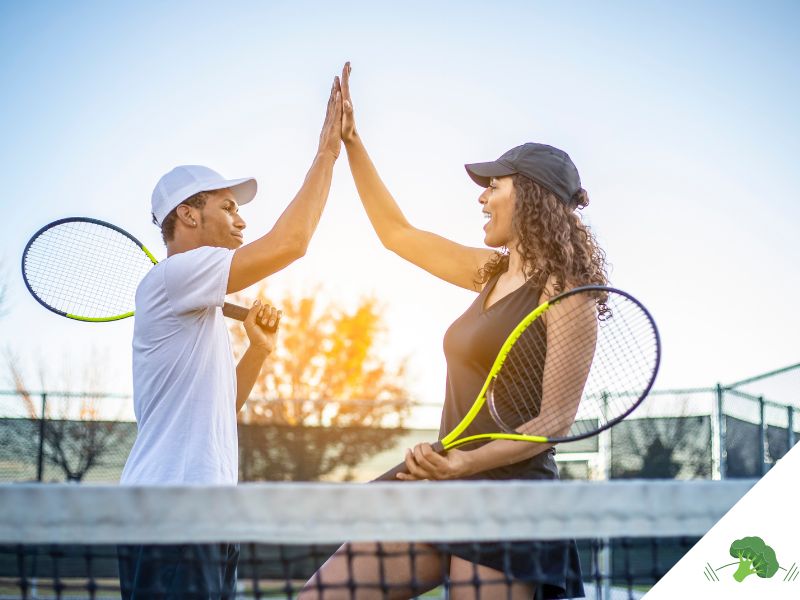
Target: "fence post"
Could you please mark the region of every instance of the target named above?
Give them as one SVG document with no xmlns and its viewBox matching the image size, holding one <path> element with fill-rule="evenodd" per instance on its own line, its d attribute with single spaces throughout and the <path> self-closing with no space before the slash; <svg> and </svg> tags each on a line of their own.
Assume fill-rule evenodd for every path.
<svg viewBox="0 0 800 600">
<path fill-rule="evenodd" d="M 600 596 L 603 600 L 607 600 L 611 598 L 612 567 L 612 550 L 611 539 L 607 537 L 600 540 L 601 548 L 600 558 L 602 562 L 602 592 Z M 601 435 L 601 441 L 603 445 L 604 471 L 604 477 L 605 481 L 610 481 L 612 472 L 612 458 L 611 431 L 607 428 Z M 607 424 L 609 420 L 608 407 L 608 393 L 603 390 L 603 417 L 604 421 L 603 425 Z M 535 586 L 538 589 L 542 586 Z"/>
<path fill-rule="evenodd" d="M 767 460 L 767 444 L 765 418 L 765 404 L 763 396 L 759 396 L 759 410 L 760 418 L 759 416 L 760 430 L 760 448 L 761 470 L 762 476 L 766 474 L 768 469 Z"/>
<path fill-rule="evenodd" d="M 788 449 L 791 450 L 795 444 L 795 440 L 794 423 L 793 425 L 794 417 L 794 407 L 790 405 L 787 407 L 788 413 Z"/>
<path fill-rule="evenodd" d="M 723 409 L 723 391 L 720 383 L 716 385 L 717 397 L 718 436 L 718 461 L 719 475 L 721 480 L 726 479 L 726 464 L 727 460 L 726 437 L 726 424 Z"/>
<path fill-rule="evenodd" d="M 37 460 L 37 481 L 41 483 L 43 475 L 43 457 L 44 445 L 46 404 L 47 394 L 43 392 L 41 396 L 42 399 L 39 432 L 39 444 Z"/>
</svg>

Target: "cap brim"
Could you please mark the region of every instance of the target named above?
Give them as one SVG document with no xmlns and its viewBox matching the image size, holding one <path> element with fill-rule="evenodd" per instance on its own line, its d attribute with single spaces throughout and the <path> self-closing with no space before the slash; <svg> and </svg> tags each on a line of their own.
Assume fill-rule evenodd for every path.
<svg viewBox="0 0 800 600">
<path fill-rule="evenodd" d="M 511 175 L 517 173 L 514 169 L 506 166 L 496 161 L 491 162 L 467 164 L 464 166 L 472 180 L 477 184 L 483 187 L 489 187 L 491 177 L 501 177 Z"/>
<path fill-rule="evenodd" d="M 197 191 L 209 191 L 228 188 L 233 194 L 239 207 L 253 200 L 257 192 L 257 183 L 255 178 L 242 178 L 240 179 L 229 180 L 222 182 L 215 182 L 213 185 Z"/>
</svg>

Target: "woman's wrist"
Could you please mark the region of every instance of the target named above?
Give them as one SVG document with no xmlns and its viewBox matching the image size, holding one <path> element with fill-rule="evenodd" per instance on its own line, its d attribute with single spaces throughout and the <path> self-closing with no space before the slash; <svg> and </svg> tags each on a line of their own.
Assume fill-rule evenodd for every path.
<svg viewBox="0 0 800 600">
<path fill-rule="evenodd" d="M 343 136 L 342 140 L 346 148 L 355 144 L 360 141 L 357 131 L 355 131 L 345 139 Z"/>
<path fill-rule="evenodd" d="M 459 479 L 470 476 L 483 470 L 479 467 L 476 455 L 478 451 L 467 451 L 453 450 L 449 452 L 452 468 L 453 466 L 452 479 Z"/>
</svg>

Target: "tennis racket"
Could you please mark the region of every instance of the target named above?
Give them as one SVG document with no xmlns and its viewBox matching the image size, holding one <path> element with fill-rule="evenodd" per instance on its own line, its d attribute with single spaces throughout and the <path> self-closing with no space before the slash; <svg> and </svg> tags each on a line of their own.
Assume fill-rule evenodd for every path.
<svg viewBox="0 0 800 600">
<path fill-rule="evenodd" d="M 85 322 L 110 322 L 133 316 L 135 305 L 135 292 L 141 280 L 158 261 L 136 238 L 122 229 L 106 222 L 88 218 L 74 217 L 54 221 L 38 231 L 27 244 L 22 257 L 22 274 L 27 289 L 42 306 L 61 316 Z M 243 322 L 250 311 L 246 308 L 225 302 L 222 312 L 226 316 Z M 281 314 L 279 310 L 276 325 L 272 328 L 261 326 L 271 333 L 277 329 Z"/>
<path fill-rule="evenodd" d="M 593 436 L 620 422 L 638 406 L 650 391 L 660 365 L 660 340 L 655 322 L 642 304 L 627 293 L 608 287 L 588 286 L 573 289 L 555 296 L 535 309 L 515 329 L 503 345 L 476 401 L 458 426 L 444 438 L 432 444 L 432 448 L 440 454 L 464 445 L 501 439 L 541 443 L 557 443 L 575 441 Z M 500 432 L 462 436 L 481 410 L 489 411 Z M 409 471 L 404 461 L 374 481 L 396 480 L 396 474 Z"/>
</svg>

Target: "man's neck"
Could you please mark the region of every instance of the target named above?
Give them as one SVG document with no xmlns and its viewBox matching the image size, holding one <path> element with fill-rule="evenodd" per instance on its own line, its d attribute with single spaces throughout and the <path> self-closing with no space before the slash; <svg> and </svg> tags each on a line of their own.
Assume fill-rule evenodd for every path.
<svg viewBox="0 0 800 600">
<path fill-rule="evenodd" d="M 177 235 L 173 240 L 167 243 L 167 256 L 168 258 L 176 254 L 187 252 L 203 246 L 200 240 L 190 239 L 180 239 Z"/>
</svg>

